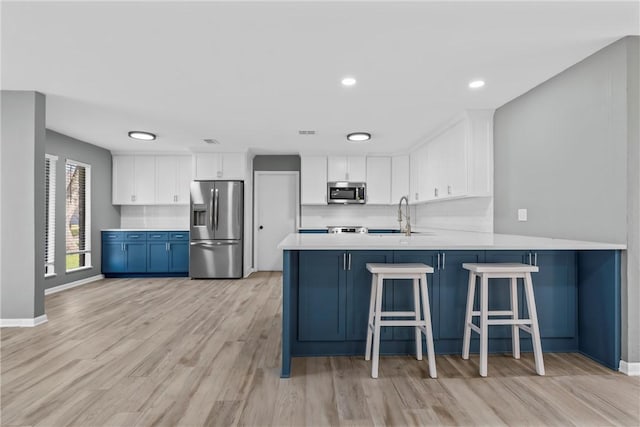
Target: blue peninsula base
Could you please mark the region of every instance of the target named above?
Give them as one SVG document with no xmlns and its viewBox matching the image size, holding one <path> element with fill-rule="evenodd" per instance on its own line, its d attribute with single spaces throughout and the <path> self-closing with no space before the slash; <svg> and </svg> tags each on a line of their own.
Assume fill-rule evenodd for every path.
<svg viewBox="0 0 640 427">
<path fill-rule="evenodd" d="M 365 267 L 366 263 L 397 263 L 420 262 L 433 266 L 436 271 L 428 277 L 435 350 L 437 354 L 461 354 L 467 288 L 468 272 L 461 267 L 464 262 L 536 262 L 540 269 L 533 277 L 543 352 L 579 352 L 612 369 L 617 369 L 620 357 L 620 250 L 550 250 L 534 251 L 512 250 L 466 250 L 462 251 L 412 250 L 284 250 L 283 272 L 282 355 L 281 377 L 290 377 L 292 357 L 343 355 L 364 355 L 371 276 Z M 381 354 L 394 355 L 411 354 L 415 351 L 412 327 L 402 328 L 382 328 Z M 385 286 L 384 311 L 412 311 L 412 289 L 407 280 L 393 280 L 390 286 Z M 509 352 L 511 348 L 510 326 L 495 326 L 490 330 L 489 351 L 493 353 Z M 497 279 L 505 284 L 495 283 L 493 290 L 504 285 L 505 292 L 490 292 L 489 309 L 494 310 L 509 306 L 508 279 Z M 527 333 L 521 333 L 521 351 L 531 351 L 531 340 Z M 471 352 L 478 352 L 477 334 L 471 345 Z M 526 305 L 520 297 L 520 313 L 526 313 Z"/>
</svg>

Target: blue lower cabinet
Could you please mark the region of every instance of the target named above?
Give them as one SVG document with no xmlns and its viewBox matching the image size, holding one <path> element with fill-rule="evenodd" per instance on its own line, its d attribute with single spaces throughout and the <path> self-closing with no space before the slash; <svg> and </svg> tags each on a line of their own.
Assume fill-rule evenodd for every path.
<svg viewBox="0 0 640 427">
<path fill-rule="evenodd" d="M 109 277 L 142 277 L 165 276 L 188 276 L 189 254 L 188 248 L 189 240 L 189 233 L 177 231 L 173 232 L 137 231 L 103 231 L 102 236 L 102 273 Z"/>
<path fill-rule="evenodd" d="M 187 241 L 183 242 L 168 242 L 169 248 L 169 264 L 168 268 L 169 272 L 176 273 L 184 273 L 188 272 L 189 268 L 189 249 L 188 236 Z"/>
<path fill-rule="evenodd" d="M 102 246 L 102 274 L 115 273 L 126 273 L 126 260 L 124 248 L 124 242 L 103 241 Z"/>
<path fill-rule="evenodd" d="M 393 263 L 393 251 L 348 251 L 346 255 L 346 302 L 347 306 L 346 319 L 346 340 L 366 340 L 368 318 L 371 290 L 371 274 L 366 268 L 366 263 Z M 391 305 L 392 283 L 385 282 L 385 290 L 383 311 L 391 311 Z M 387 340 L 392 338 L 392 328 L 384 327 L 381 333 L 381 339 Z"/>
<path fill-rule="evenodd" d="M 303 341 L 345 341 L 346 280 L 346 253 L 342 251 L 301 251 L 299 257 L 298 322 L 298 340 Z"/>
<path fill-rule="evenodd" d="M 147 272 L 161 273 L 165 273 L 169 271 L 169 257 L 168 242 L 149 241 L 147 245 L 148 259 Z"/>
</svg>

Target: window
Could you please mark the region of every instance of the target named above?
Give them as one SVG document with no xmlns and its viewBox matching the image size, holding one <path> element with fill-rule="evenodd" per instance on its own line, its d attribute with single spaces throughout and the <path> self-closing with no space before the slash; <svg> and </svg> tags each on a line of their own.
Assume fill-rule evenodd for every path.
<svg viewBox="0 0 640 427">
<path fill-rule="evenodd" d="M 90 214 L 90 176 L 91 166 L 86 164 L 67 159 L 65 168 L 66 200 L 65 228 L 66 236 L 66 272 L 91 267 L 91 240 L 90 231 L 91 227 Z"/>
<path fill-rule="evenodd" d="M 45 157 L 45 261 L 45 277 L 55 275 L 55 218 L 56 172 L 57 156 L 47 155 Z"/>
</svg>

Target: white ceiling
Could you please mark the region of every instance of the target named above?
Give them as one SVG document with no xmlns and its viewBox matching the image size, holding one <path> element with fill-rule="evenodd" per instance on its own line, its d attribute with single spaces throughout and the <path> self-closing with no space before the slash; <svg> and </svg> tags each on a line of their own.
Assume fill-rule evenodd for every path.
<svg viewBox="0 0 640 427">
<path fill-rule="evenodd" d="M 279 153 L 349 151 L 376 153 L 404 151 L 442 123 L 466 108 L 496 108 L 627 34 L 639 34 L 639 2 L 469 2 L 259 2 L 88 2 L 2 3 L 2 89 L 37 90 L 47 95 L 47 127 L 114 151 L 176 151 L 210 149 L 201 139 L 214 138 L 222 142 L 214 148 L 225 152 L 249 148 L 260 153 Z M 354 131 L 371 131 L 373 141 L 365 146 L 346 143 L 345 134 Z M 127 137 L 128 130 L 147 130 L 159 134 L 156 142 L 136 142 Z M 488 82 L 482 90 L 470 91 L 467 82 L 479 76 Z M 358 84 L 348 89 L 340 85 L 342 76 L 356 76 Z M 317 130 L 316 136 L 298 136 L 298 130 Z"/>
</svg>

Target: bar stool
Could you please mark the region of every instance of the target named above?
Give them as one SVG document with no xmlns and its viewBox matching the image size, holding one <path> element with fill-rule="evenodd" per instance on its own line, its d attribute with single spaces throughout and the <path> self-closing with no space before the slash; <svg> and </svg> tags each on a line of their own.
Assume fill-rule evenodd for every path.
<svg viewBox="0 0 640 427">
<path fill-rule="evenodd" d="M 480 335 L 480 376 L 487 377 L 488 325 L 512 325 L 512 350 L 514 358 L 520 359 L 519 329 L 523 330 L 531 335 L 533 344 L 536 371 L 540 376 L 545 374 L 541 343 L 531 273 L 540 271 L 537 266 L 517 263 L 463 263 L 463 268 L 469 271 L 469 280 L 462 355 L 463 359 L 469 359 L 470 338 L 472 329 Z M 489 279 L 506 278 L 511 279 L 510 292 L 511 310 L 489 311 L 488 306 L 488 287 Z M 523 279 L 529 317 L 527 320 L 519 318 L 518 305 L 517 278 Z M 473 311 L 476 282 L 476 277 L 480 277 L 481 286 L 480 291 L 480 311 Z M 480 327 L 476 326 L 473 322 L 473 317 L 480 317 Z M 511 318 L 489 319 L 489 316 L 509 316 Z"/>
<path fill-rule="evenodd" d="M 415 326 L 416 359 L 422 361 L 422 332 L 426 337 L 427 350 L 430 378 L 437 378 L 429 302 L 427 290 L 427 273 L 433 273 L 434 269 L 430 266 L 420 263 L 400 264 L 366 263 L 366 269 L 372 273 L 371 292 L 368 322 L 365 360 L 369 360 L 373 357 L 371 377 L 378 378 L 380 339 L 381 326 Z M 382 312 L 382 304 L 384 280 L 392 279 L 413 279 L 414 311 Z M 382 317 L 409 317 L 413 320 L 383 320 Z M 420 294 L 422 298 L 422 312 L 420 308 Z"/>
</svg>

